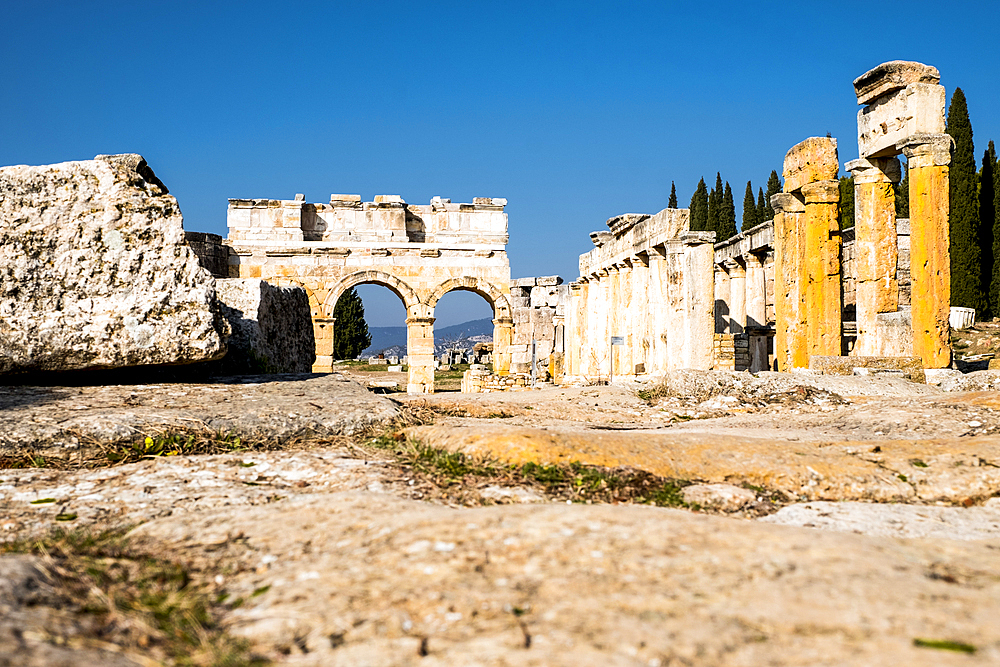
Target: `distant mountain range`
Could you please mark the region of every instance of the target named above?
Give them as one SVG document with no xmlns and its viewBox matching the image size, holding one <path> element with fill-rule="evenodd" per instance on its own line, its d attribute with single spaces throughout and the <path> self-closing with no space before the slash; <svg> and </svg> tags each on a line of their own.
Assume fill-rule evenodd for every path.
<svg viewBox="0 0 1000 667">
<path fill-rule="evenodd" d="M 441 353 L 448 347 L 456 347 L 469 350 L 477 342 L 492 342 L 494 324 L 491 319 L 481 319 L 441 328 L 434 331 L 436 353 Z M 368 327 L 373 341 L 371 345 L 361 353 L 363 357 L 384 353 L 388 356 L 392 355 L 401 356 L 405 354 L 407 335 L 405 327 Z"/>
</svg>

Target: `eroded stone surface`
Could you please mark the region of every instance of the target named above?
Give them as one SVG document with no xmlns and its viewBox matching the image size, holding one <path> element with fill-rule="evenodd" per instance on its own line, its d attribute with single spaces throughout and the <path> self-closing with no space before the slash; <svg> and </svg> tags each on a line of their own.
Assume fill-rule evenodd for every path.
<svg viewBox="0 0 1000 667">
<path fill-rule="evenodd" d="M 321 375 L 276 375 L 221 378 L 206 383 L 173 383 L 123 386 L 117 385 L 77 387 L 0 387 L 0 454 L 15 455 L 30 452 L 50 456 L 68 456 L 78 450 L 169 430 L 212 431 L 246 438 L 261 437 L 282 440 L 301 436 L 351 434 L 398 417 L 396 405 L 338 374 Z"/>
<path fill-rule="evenodd" d="M 316 496 L 250 508 L 238 514 L 217 511 L 159 519 L 139 528 L 134 535 L 169 545 L 172 554 L 211 574 L 229 565 L 223 584 L 226 592 L 246 600 L 227 620 L 230 628 L 289 665 L 624 665 L 987 664 L 1000 659 L 1000 589 L 994 543 L 895 540 L 771 525 L 656 508 L 629 506 L 535 505 L 456 510 L 366 493 Z M 960 640 L 977 648 L 974 657 L 914 647 L 915 638 Z M 236 531 L 246 551 L 206 551 L 206 544 L 225 543 Z"/>
<path fill-rule="evenodd" d="M 179 204 L 139 155 L 99 156 L 93 160 L 41 166 L 10 166 L 0 170 L 0 373 L 108 368 L 158 364 L 180 364 L 217 358 L 225 352 L 223 325 L 213 313 L 214 281 L 185 243 Z"/>
<path fill-rule="evenodd" d="M 759 519 L 768 523 L 799 526 L 825 530 L 888 537 L 917 538 L 939 538 L 957 540 L 1000 540 L 1000 507 L 990 506 L 965 508 L 848 502 L 812 502 L 786 506 L 776 513 Z"/>
</svg>

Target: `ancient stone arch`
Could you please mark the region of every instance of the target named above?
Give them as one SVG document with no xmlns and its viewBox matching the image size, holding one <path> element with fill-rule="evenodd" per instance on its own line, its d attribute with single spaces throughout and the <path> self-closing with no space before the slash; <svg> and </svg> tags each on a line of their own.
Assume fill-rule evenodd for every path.
<svg viewBox="0 0 1000 667">
<path fill-rule="evenodd" d="M 511 334 L 510 271 L 506 253 L 507 223 L 504 199 L 475 198 L 471 204 L 456 204 L 436 196 L 428 205 L 409 205 L 396 195 L 377 196 L 373 202 L 362 202 L 359 195 L 331 195 L 330 204 L 309 204 L 298 194 L 294 200 L 230 199 L 228 214 L 231 277 L 259 277 L 274 283 L 300 285 L 309 292 L 316 342 L 315 372 L 332 371 L 335 322 L 331 315 L 337 300 L 348 288 L 368 282 L 383 285 L 399 295 L 407 310 L 409 380 L 407 388 L 410 393 L 432 393 L 434 385 L 434 306 L 443 294 L 454 289 L 475 290 L 495 306 L 494 370 L 503 375 L 509 371 Z"/>
</svg>

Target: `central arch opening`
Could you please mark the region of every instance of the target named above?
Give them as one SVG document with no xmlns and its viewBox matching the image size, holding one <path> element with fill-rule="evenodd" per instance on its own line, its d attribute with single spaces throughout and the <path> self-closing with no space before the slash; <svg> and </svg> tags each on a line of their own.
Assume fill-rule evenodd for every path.
<svg viewBox="0 0 1000 667">
<path fill-rule="evenodd" d="M 356 322 L 344 322 L 341 315 L 334 324 L 335 352 L 334 367 L 377 393 L 392 393 L 406 391 L 408 381 L 406 308 L 401 297 L 385 285 L 375 282 L 357 284 L 344 292 L 338 300 L 338 304 L 348 300 L 358 300 L 363 309 L 362 316 L 370 341 L 359 350 L 353 348 L 345 355 L 345 346 L 340 344 L 342 337 L 359 328 Z"/>
<path fill-rule="evenodd" d="M 472 363 L 481 363 L 491 367 L 494 326 L 494 307 L 487 298 L 472 289 L 459 287 L 446 292 L 438 301 L 434 308 L 435 355 L 436 359 L 435 392 L 461 391 L 462 376 Z"/>
</svg>

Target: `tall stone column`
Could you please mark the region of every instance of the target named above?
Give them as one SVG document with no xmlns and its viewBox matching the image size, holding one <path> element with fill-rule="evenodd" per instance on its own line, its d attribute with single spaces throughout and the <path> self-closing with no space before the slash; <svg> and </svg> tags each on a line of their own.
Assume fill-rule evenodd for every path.
<svg viewBox="0 0 1000 667">
<path fill-rule="evenodd" d="M 587 278 L 581 277 L 579 280 L 570 284 L 570 302 L 567 310 L 566 345 L 567 375 L 577 377 L 582 376 L 581 361 L 581 350 L 585 344 L 586 320 L 587 313 L 586 309 L 588 282 Z"/>
<path fill-rule="evenodd" d="M 744 333 L 746 322 L 746 272 L 742 265 L 735 259 L 725 260 L 724 266 L 729 277 L 729 332 L 734 334 Z"/>
<path fill-rule="evenodd" d="M 420 313 L 409 316 L 406 320 L 407 328 L 407 353 L 409 369 L 407 392 L 411 394 L 434 393 L 434 343 L 433 324 L 436 319 Z M 494 350 L 496 350 L 496 340 Z"/>
<path fill-rule="evenodd" d="M 913 346 L 915 355 L 921 357 L 925 368 L 947 368 L 951 362 L 949 318 L 950 306 L 949 203 L 949 170 L 953 140 L 948 134 L 914 134 L 898 144 L 908 160 L 909 194 L 911 237 L 911 278 Z"/>
<path fill-rule="evenodd" d="M 649 278 L 648 260 L 644 254 L 634 258 L 632 264 L 632 328 L 634 332 L 632 343 L 632 355 L 633 371 L 635 366 L 641 363 L 648 373 L 649 365 L 648 357 L 650 350 L 650 328 L 651 310 L 648 296 Z"/>
<path fill-rule="evenodd" d="M 895 312 L 899 306 L 897 277 L 898 249 L 895 217 L 895 197 L 892 185 L 900 180 L 900 166 L 897 158 L 868 158 L 848 162 L 846 166 L 854 176 L 855 192 L 855 254 L 857 339 L 852 354 L 856 356 L 875 356 L 881 352 L 877 332 L 877 314 Z"/>
<path fill-rule="evenodd" d="M 804 241 L 803 235 L 799 233 L 800 219 L 805 212 L 805 206 L 797 197 L 788 193 L 772 194 L 771 205 L 775 212 L 774 221 L 774 257 L 775 356 L 779 371 L 788 371 L 795 367 L 808 368 L 808 353 L 805 339 L 806 333 L 802 307 L 801 272 L 801 258 Z"/>
<path fill-rule="evenodd" d="M 316 357 L 311 370 L 316 373 L 323 373 L 332 372 L 335 328 L 334 329 L 335 318 L 321 318 L 313 317 L 313 323 Z"/>
<path fill-rule="evenodd" d="M 632 300 L 632 261 L 627 259 L 619 265 L 619 298 L 618 305 L 619 313 L 617 319 L 619 326 L 618 334 L 625 339 L 625 344 L 618 347 L 618 356 L 615 367 L 617 375 L 634 375 L 632 344 L 635 337 L 634 332 L 634 304 Z"/>
<path fill-rule="evenodd" d="M 663 254 L 655 248 L 648 254 L 649 283 L 648 294 L 650 313 L 650 322 L 649 326 L 651 351 L 651 367 L 647 365 L 647 371 L 663 372 L 669 369 L 668 340 L 666 339 L 671 312 L 666 289 L 666 284 L 667 263 Z"/>
<path fill-rule="evenodd" d="M 835 179 L 804 184 L 801 188 L 805 201 L 804 228 L 805 246 L 802 256 L 805 268 L 804 283 L 806 291 L 805 319 L 808 355 L 840 356 L 842 351 L 842 310 L 840 272 L 840 251 L 841 239 L 838 220 L 839 184 Z"/>
<path fill-rule="evenodd" d="M 599 272 L 601 286 L 600 311 L 600 318 L 598 330 L 598 338 L 595 342 L 595 350 L 597 351 L 598 373 L 605 379 L 609 379 L 611 368 L 611 351 L 609 343 L 609 338 L 611 334 L 613 305 L 615 293 L 614 285 L 616 281 L 617 271 L 613 266 Z"/>
<path fill-rule="evenodd" d="M 758 255 L 749 253 L 742 257 L 746 263 L 746 327 L 762 327 L 766 325 L 766 277 L 764 263 Z M 750 348 L 750 371 L 755 372 L 769 369 L 767 345 L 769 337 L 762 335 L 752 335 L 749 340 Z"/>
<path fill-rule="evenodd" d="M 714 333 L 719 334 L 730 333 L 730 319 L 729 315 L 730 301 L 730 280 L 729 275 L 723 266 L 716 264 L 714 267 Z"/>
<path fill-rule="evenodd" d="M 493 320 L 494 327 L 493 348 L 493 373 L 504 376 L 510 373 L 512 359 L 512 355 L 510 349 L 513 339 L 513 319 L 509 317 L 498 318 Z"/>
<path fill-rule="evenodd" d="M 714 259 L 714 233 L 698 232 L 689 232 L 680 236 L 684 244 L 683 258 L 683 299 L 685 334 L 684 358 L 681 367 L 702 370 L 709 370 L 713 367 L 714 345 L 713 329 L 714 325 L 714 308 L 715 300 L 713 275 Z"/>
</svg>

